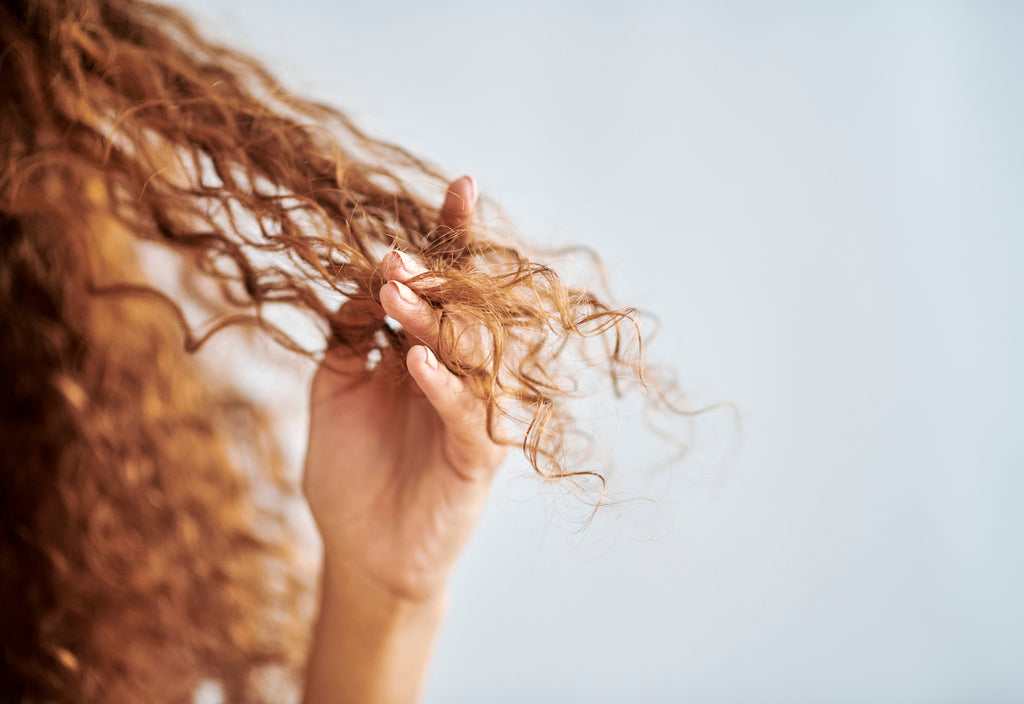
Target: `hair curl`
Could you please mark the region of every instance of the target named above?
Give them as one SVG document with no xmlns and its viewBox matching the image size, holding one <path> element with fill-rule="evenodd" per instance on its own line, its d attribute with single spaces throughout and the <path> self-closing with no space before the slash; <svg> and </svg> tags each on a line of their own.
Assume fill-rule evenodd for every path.
<svg viewBox="0 0 1024 704">
<path fill-rule="evenodd" d="M 634 311 L 613 309 L 590 291 L 566 286 L 553 271 L 494 233 L 454 231 L 438 225 L 438 205 L 416 189 L 442 188 L 443 174 L 401 148 L 370 138 L 334 109 L 292 96 L 252 59 L 204 40 L 182 14 L 164 7 L 126 0 L 11 0 L 0 5 L 0 352 L 11 389 L 4 404 L 2 510 L 0 621 L 5 638 L 0 678 L 16 701 L 186 701 L 204 677 L 220 681 L 230 700 L 249 701 L 269 696 L 254 684 L 268 665 L 295 672 L 301 659 L 301 620 L 284 610 L 301 587 L 288 576 L 292 558 L 281 521 L 261 510 L 251 498 L 251 485 L 270 479 L 285 492 L 278 452 L 251 450 L 251 437 L 266 437 L 267 421 L 243 394 L 204 375 L 190 354 L 226 327 L 244 325 L 264 331 L 285 347 L 316 358 L 325 350 L 310 349 L 274 321 L 275 309 L 294 309 L 316 320 L 328 348 L 342 345 L 357 355 L 379 346 L 387 359 L 403 359 L 410 341 L 380 316 L 346 316 L 342 304 L 378 307 L 381 255 L 393 247 L 421 258 L 432 272 L 409 284 L 442 312 L 439 357 L 487 403 L 490 434 L 499 441 L 499 418 L 526 410 L 519 442 L 536 471 L 550 478 L 578 476 L 565 461 L 572 422 L 565 403 L 574 392 L 562 355 L 584 337 L 602 341 L 604 365 L 613 384 L 640 379 L 639 334 Z M 172 295 L 149 282 L 137 258 L 141 244 L 159 246 L 185 259 L 180 292 Z M 486 331 L 487 353 L 471 360 L 458 353 L 458 330 L 466 321 Z M 186 308 L 197 305 L 207 317 L 203 326 L 190 324 Z M 380 367 L 402 375 L 400 363 Z"/>
</svg>

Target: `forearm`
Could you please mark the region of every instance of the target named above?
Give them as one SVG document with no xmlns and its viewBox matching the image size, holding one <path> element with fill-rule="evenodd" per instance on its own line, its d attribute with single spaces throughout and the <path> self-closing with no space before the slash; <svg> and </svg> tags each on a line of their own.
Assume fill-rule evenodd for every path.
<svg viewBox="0 0 1024 704">
<path fill-rule="evenodd" d="M 447 595 L 415 600 L 401 598 L 373 584 L 366 576 L 326 559 L 322 580 L 320 611 L 309 661 L 304 704 L 409 704 L 418 700 L 435 638 L 447 609 Z"/>
</svg>

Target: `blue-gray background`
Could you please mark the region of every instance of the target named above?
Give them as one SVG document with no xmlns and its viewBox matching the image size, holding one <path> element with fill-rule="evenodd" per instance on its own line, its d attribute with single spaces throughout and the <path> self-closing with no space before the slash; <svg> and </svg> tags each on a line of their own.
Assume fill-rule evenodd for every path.
<svg viewBox="0 0 1024 704">
<path fill-rule="evenodd" d="M 736 402 L 746 415 L 741 453 L 716 479 L 693 482 L 690 469 L 657 490 L 660 505 L 627 509 L 619 537 L 577 535 L 572 518 L 507 479 L 523 472 L 513 463 L 458 569 L 452 610 L 436 652 L 425 702 L 1004 702 L 1024 700 L 1024 432 L 1024 314 L 1024 196 L 1024 3 L 638 2 L 290 2 L 187 0 L 209 32 L 266 60 L 291 88 L 336 102 L 373 133 L 400 143 L 458 173 L 468 172 L 507 209 L 525 236 L 540 242 L 587 242 L 606 258 L 618 298 L 657 311 L 665 328 L 650 354 L 676 364 L 684 381 Z M 626 458 L 648 451 L 646 436 L 626 427 L 616 452 Z"/>
</svg>

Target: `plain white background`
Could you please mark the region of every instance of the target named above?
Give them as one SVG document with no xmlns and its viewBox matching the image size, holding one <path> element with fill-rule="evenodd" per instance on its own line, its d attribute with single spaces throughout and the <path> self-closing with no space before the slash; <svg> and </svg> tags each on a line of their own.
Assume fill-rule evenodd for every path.
<svg viewBox="0 0 1024 704">
<path fill-rule="evenodd" d="M 267 61 L 288 86 L 341 106 L 373 134 L 401 143 L 456 174 L 471 172 L 534 242 L 588 243 L 605 257 L 618 299 L 658 312 L 664 328 L 650 355 L 674 363 L 684 382 L 735 402 L 746 415 L 739 455 L 726 465 L 693 458 L 669 473 L 627 471 L 653 444 L 626 411 L 615 454 L 624 487 L 662 499 L 607 513 L 585 534 L 567 508 L 526 481 L 522 465 L 510 465 L 455 577 L 453 608 L 438 645 L 425 702 L 1007 702 L 1024 700 L 1023 450 L 1024 346 L 1024 137 L 1024 5 L 1008 2 L 701 2 L 342 3 L 187 0 L 208 32 Z"/>
</svg>

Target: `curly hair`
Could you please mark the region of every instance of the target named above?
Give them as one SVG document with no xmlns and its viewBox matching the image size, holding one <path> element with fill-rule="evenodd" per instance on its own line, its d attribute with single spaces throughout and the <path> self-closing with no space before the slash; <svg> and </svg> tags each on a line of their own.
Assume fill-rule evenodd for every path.
<svg viewBox="0 0 1024 704">
<path fill-rule="evenodd" d="M 263 332 L 285 347 L 314 358 L 339 345 L 361 356 L 378 347 L 386 360 L 402 359 L 411 342 L 382 315 L 346 316 L 344 305 L 379 307 L 380 256 L 394 248 L 421 258 L 432 271 L 409 284 L 442 312 L 438 355 L 487 405 L 490 436 L 522 447 L 536 471 L 549 478 L 581 476 L 566 460 L 573 422 L 565 402 L 575 393 L 564 357 L 582 339 L 598 340 L 610 384 L 642 383 L 637 315 L 611 307 L 589 290 L 569 286 L 504 236 L 476 230 L 471 235 L 438 225 L 438 206 L 418 189 L 442 188 L 444 175 L 403 149 L 369 137 L 335 109 L 292 96 L 256 61 L 203 39 L 187 19 L 170 8 L 127 0 L 6 0 L 0 10 L 0 353 L 9 385 L 0 435 L 6 449 L 0 485 L 3 539 L 0 543 L 0 629 L 5 634 L 0 682 L 13 701 L 189 701 L 201 680 L 216 680 L 230 701 L 263 701 L 273 667 L 294 675 L 302 665 L 304 617 L 291 609 L 301 592 L 284 520 L 252 499 L 256 483 L 290 492 L 262 410 L 238 390 L 206 373 L 192 354 L 221 329 L 243 325 Z M 157 246 L 184 261 L 177 295 L 150 282 L 138 257 L 142 246 Z M 281 307 L 314 320 L 326 344 L 311 349 L 274 320 Z M 470 358 L 459 354 L 458 333 L 467 321 L 486 332 L 486 353 Z M 513 414 L 523 422 L 518 439 L 501 435 L 498 421 Z M 383 364 L 375 373 L 405 374 L 402 364 Z M 206 323 L 193 326 L 186 310 L 202 310 Z"/>
</svg>

